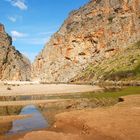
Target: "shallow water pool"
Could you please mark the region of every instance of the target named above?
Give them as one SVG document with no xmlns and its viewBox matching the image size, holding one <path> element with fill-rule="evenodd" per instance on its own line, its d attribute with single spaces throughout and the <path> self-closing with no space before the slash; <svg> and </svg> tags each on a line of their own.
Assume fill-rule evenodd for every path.
<svg viewBox="0 0 140 140">
<path fill-rule="evenodd" d="M 0 130 L 1 134 L 2 132 L 4 133 L 10 135 L 8 134 L 13 134 L 26 132 L 36 130 L 44 129 L 48 127 L 48 123 L 47 120 L 46 120 L 38 109 L 39 108 L 37 108 L 33 105 L 28 105 L 24 107 L 20 110 L 22 111 L 17 115 L 29 115 L 31 116 L 23 119 L 18 120 L 14 120 L 16 121 L 6 123 L 4 126 L 6 125 L 10 127 L 4 127 L 8 129 L 3 131 L 2 130 L 2 129 Z"/>
</svg>

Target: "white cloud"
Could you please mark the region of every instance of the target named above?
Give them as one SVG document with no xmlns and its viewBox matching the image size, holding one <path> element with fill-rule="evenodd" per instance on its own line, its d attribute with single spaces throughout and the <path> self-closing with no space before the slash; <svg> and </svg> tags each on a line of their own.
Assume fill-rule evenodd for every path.
<svg viewBox="0 0 140 140">
<path fill-rule="evenodd" d="M 12 3 L 13 6 L 17 7 L 22 10 L 27 10 L 27 6 L 23 0 L 14 0 Z"/>
<path fill-rule="evenodd" d="M 8 16 L 8 19 L 12 22 L 16 22 L 18 20 L 22 20 L 22 16 L 18 15 L 14 15 L 12 16 Z"/>
<path fill-rule="evenodd" d="M 9 16 L 8 19 L 12 22 L 16 22 L 17 18 L 12 16 Z"/>
<path fill-rule="evenodd" d="M 27 10 L 28 8 L 28 7 L 25 2 L 25 0 L 5 0 L 9 2 L 10 2 L 12 6 L 19 8 L 21 10 Z"/>
<path fill-rule="evenodd" d="M 13 40 L 17 40 L 15 39 L 25 37 L 27 36 L 27 34 L 19 32 L 14 30 L 15 31 L 11 31 L 11 33 Z"/>
</svg>

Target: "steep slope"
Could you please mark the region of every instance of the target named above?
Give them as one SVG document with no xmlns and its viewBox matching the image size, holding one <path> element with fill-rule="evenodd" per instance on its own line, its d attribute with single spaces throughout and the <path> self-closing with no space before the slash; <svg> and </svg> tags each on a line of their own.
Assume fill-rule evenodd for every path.
<svg viewBox="0 0 140 140">
<path fill-rule="evenodd" d="M 104 60 L 108 61 L 109 60 L 113 59 L 114 56 L 119 53 L 125 53 L 124 50 L 131 45 L 140 40 L 140 1 L 138 0 L 91 0 L 88 4 L 78 10 L 71 12 L 68 18 L 64 23 L 58 32 L 55 33 L 42 51 L 37 57 L 32 67 L 32 78 L 35 79 L 46 82 L 66 82 L 73 81 L 73 79 L 86 70 L 89 64 L 95 66 L 99 64 Z M 115 67 L 110 65 L 108 63 L 109 67 Z M 93 80 L 95 76 L 93 75 Z M 98 79 L 98 77 L 94 79 Z"/>
<path fill-rule="evenodd" d="M 1 23 L 0 25 L 0 80 L 29 80 L 30 78 L 30 72 L 31 66 L 30 61 L 12 46 L 12 38 L 5 32 L 4 27 Z"/>
<path fill-rule="evenodd" d="M 140 41 L 138 41 L 138 42 L 128 47 L 119 53 L 119 52 L 110 59 L 106 59 L 102 60 L 102 62 L 95 64 L 97 65 L 89 64 L 89 65 L 86 69 L 74 78 L 73 79 L 72 81 L 75 82 L 90 82 L 107 81 L 105 80 L 114 81 L 132 81 L 130 80 L 136 81 L 140 81 Z"/>
</svg>

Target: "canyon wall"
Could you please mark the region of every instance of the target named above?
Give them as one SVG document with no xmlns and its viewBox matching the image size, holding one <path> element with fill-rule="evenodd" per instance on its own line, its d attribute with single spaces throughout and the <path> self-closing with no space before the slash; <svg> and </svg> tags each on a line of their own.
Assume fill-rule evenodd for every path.
<svg viewBox="0 0 140 140">
<path fill-rule="evenodd" d="M 31 66 L 30 61 L 22 54 L 17 50 L 16 50 L 14 46 L 12 46 L 12 38 L 5 32 L 4 25 L 0 24 L 0 80 L 22 80 L 27 81 L 25 80 L 30 80 L 30 76 Z"/>
<path fill-rule="evenodd" d="M 32 66 L 32 79 L 37 80 L 44 82 L 69 82 L 86 70 L 88 66 L 92 64 L 93 67 L 101 63 L 106 60 L 106 61 L 110 60 L 117 54 L 121 52 L 125 54 L 124 48 L 125 49 L 140 40 L 140 0 L 91 0 L 89 3 L 77 10 L 71 12 L 68 17 L 64 22 L 59 31 L 54 34 L 44 48 L 36 58 Z M 97 75 L 93 75 L 93 78 Z M 109 66 L 108 62 L 106 65 Z M 118 63 L 119 66 L 119 60 Z"/>
</svg>

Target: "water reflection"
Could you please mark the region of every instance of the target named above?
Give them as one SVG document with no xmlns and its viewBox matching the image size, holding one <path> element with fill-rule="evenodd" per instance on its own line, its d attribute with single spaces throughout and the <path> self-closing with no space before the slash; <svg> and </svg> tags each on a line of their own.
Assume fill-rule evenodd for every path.
<svg viewBox="0 0 140 140">
<path fill-rule="evenodd" d="M 3 106 L 5 107 L 0 107 L 0 116 L 4 116 L 13 115 L 18 115 L 21 111 L 22 107 L 20 106 Z"/>
<path fill-rule="evenodd" d="M 0 135 L 2 135 L 8 132 L 12 127 L 12 122 L 8 122 L 6 123 L 0 123 Z"/>
<path fill-rule="evenodd" d="M 29 105 L 25 107 L 21 110 L 20 116 L 21 115 L 26 115 L 31 114 L 31 117 L 20 120 L 17 120 L 12 123 L 12 127 L 11 130 L 9 130 L 8 134 L 13 134 L 22 132 L 26 132 L 29 131 L 42 129 L 47 127 L 48 125 L 47 121 L 45 119 L 39 111 L 34 105 Z"/>
<path fill-rule="evenodd" d="M 1 117 L 4 116 L 18 115 L 21 111 L 22 107 L 20 106 L 16 106 L 12 107 L 10 106 L 6 106 L 4 107 L 0 107 L 0 115 Z M 12 122 L 2 122 L 1 120 L 0 125 L 0 135 L 7 133 L 12 127 Z"/>
</svg>

